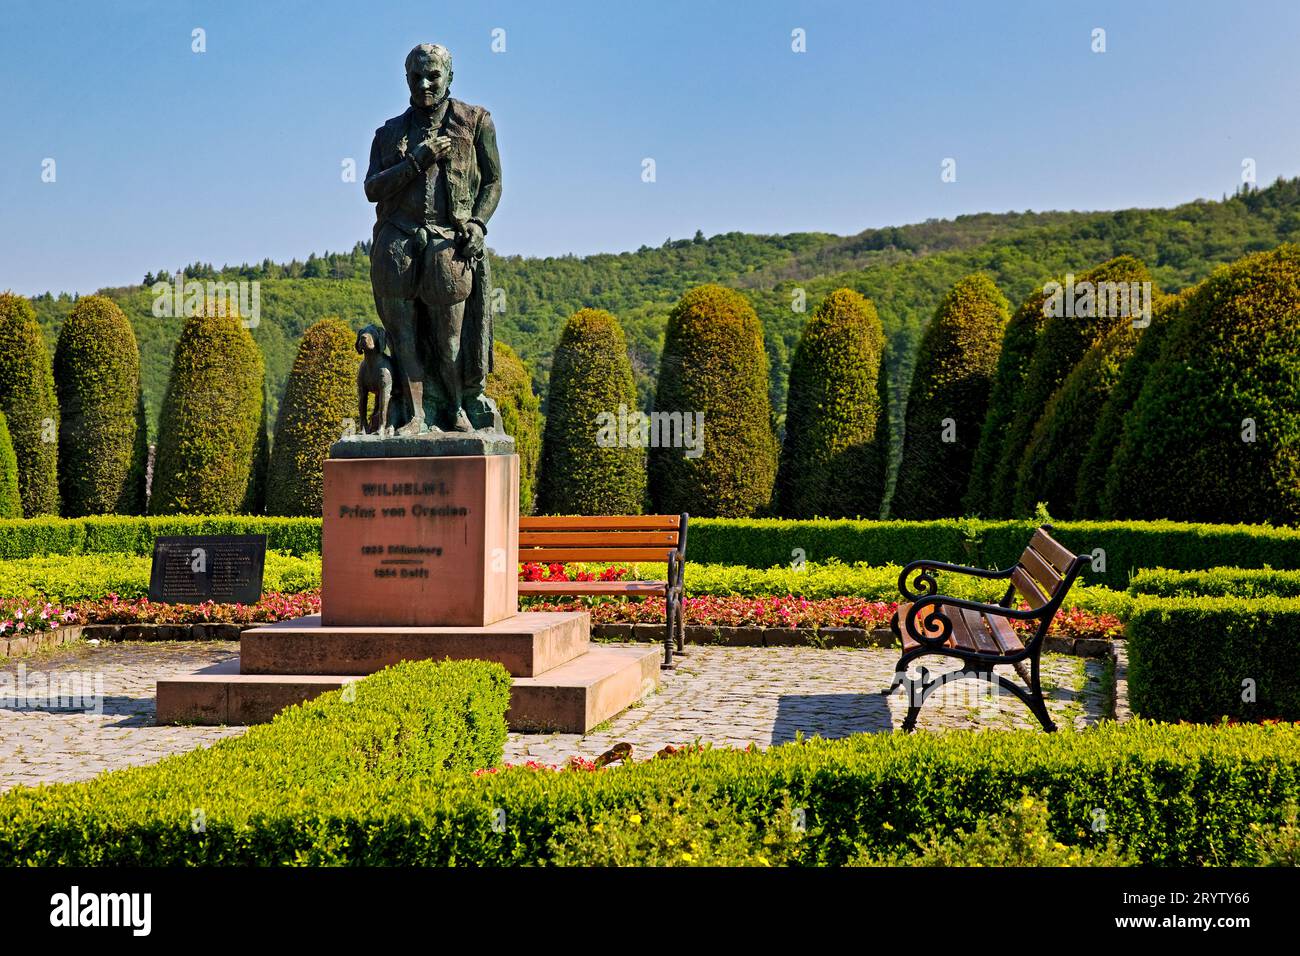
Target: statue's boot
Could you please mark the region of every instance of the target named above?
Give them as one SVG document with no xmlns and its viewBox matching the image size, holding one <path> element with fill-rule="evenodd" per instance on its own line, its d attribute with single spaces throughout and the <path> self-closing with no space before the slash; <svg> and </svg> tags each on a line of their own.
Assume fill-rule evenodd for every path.
<svg viewBox="0 0 1300 956">
<path fill-rule="evenodd" d="M 428 431 L 424 419 L 423 396 L 423 383 L 413 380 L 408 383 L 412 405 L 412 419 L 396 430 L 396 434 L 400 436 L 418 435 Z"/>
</svg>

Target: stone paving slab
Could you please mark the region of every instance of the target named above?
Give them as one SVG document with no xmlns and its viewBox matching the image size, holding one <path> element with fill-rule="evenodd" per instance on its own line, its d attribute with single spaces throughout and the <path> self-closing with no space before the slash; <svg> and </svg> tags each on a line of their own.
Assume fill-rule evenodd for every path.
<svg viewBox="0 0 1300 956">
<path fill-rule="evenodd" d="M 901 690 L 887 699 L 877 692 L 889 684 L 898 653 L 885 649 L 739 648 L 692 646 L 675 671 L 664 672 L 661 690 L 587 735 L 511 734 L 506 745 L 506 763 L 563 763 L 571 754 L 594 758 L 621 741 L 632 744 L 634 758 L 644 759 L 665 746 L 705 742 L 720 746 L 768 746 L 794 740 L 798 734 L 835 738 L 862 732 L 887 732 L 899 727 L 906 708 Z M 244 732 L 242 727 L 155 726 L 155 684 L 159 677 L 177 676 L 234 658 L 239 653 L 236 641 L 79 644 L 0 664 L 0 692 L 6 679 L 16 686 L 21 668 L 30 685 L 35 675 L 54 675 L 64 681 L 84 673 L 102 686 L 101 712 L 0 704 L 0 791 L 16 786 L 90 779 L 105 770 L 148 763 Z M 1101 719 L 1109 698 L 1101 660 L 1045 654 L 1044 679 L 1054 720 L 1064 729 L 1085 727 Z M 952 685 L 952 699 L 931 698 L 921 716 L 919 728 L 932 730 L 1034 727 L 1038 726 L 1018 700 L 984 694 L 962 694 L 960 689 L 984 686 L 964 680 Z M 931 673 L 945 669 L 941 660 Z"/>
</svg>

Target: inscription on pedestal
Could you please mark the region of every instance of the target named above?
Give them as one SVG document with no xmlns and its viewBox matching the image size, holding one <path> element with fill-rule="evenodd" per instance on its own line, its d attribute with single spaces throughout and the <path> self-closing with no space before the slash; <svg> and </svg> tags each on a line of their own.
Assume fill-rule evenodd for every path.
<svg viewBox="0 0 1300 956">
<path fill-rule="evenodd" d="M 327 624 L 442 626 L 467 624 L 481 627 L 517 612 L 517 501 L 518 459 L 514 456 L 468 456 L 435 458 L 328 460 L 325 467 L 322 617 Z"/>
</svg>

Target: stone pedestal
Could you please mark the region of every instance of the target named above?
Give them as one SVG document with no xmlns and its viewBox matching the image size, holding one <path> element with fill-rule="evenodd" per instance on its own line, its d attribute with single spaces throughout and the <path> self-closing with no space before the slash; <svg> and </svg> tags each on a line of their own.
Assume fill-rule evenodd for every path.
<svg viewBox="0 0 1300 956">
<path fill-rule="evenodd" d="M 328 626 L 487 626 L 518 613 L 517 571 L 519 458 L 511 454 L 478 456 L 330 459 L 324 464 L 324 509 L 322 535 L 322 624 Z"/>
<path fill-rule="evenodd" d="M 476 433 L 399 438 L 359 437 L 336 442 L 325 465 L 321 614 L 244 631 L 239 660 L 157 684 L 157 720 L 161 723 L 242 724 L 266 722 L 282 709 L 401 661 L 420 659 L 479 659 L 500 662 L 514 678 L 507 721 L 512 729 L 585 733 L 655 689 L 659 679 L 659 647 L 592 647 L 589 615 L 584 612 L 518 613 L 518 460 L 508 435 Z"/>
</svg>

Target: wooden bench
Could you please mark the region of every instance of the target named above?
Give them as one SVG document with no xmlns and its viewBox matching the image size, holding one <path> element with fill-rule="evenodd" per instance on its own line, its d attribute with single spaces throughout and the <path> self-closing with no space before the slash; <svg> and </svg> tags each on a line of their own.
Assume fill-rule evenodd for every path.
<svg viewBox="0 0 1300 956">
<path fill-rule="evenodd" d="M 1040 657 L 1046 633 L 1076 577 L 1080 574 L 1087 559 L 1069 551 L 1052 538 L 1050 525 L 1038 528 L 1017 563 L 1006 570 L 994 571 L 925 560 L 910 563 L 900 572 L 899 588 L 906 601 L 900 604 L 891 621 L 891 630 L 902 641 L 902 654 L 886 696 L 902 684 L 909 693 L 909 709 L 902 729 L 912 731 L 923 703 L 938 686 L 967 677 L 982 678 L 1006 690 L 1025 703 L 1047 732 L 1056 729 L 1047 711 L 1040 684 Z M 983 604 L 938 593 L 935 571 L 947 571 L 989 579 L 1008 579 L 1007 591 L 998 604 Z M 942 678 L 929 679 L 924 670 L 918 680 L 907 677 L 909 663 L 925 655 L 943 655 L 961 660 L 962 669 Z M 1022 642 L 1011 621 L 1037 621 L 1037 625 L 1029 639 Z M 998 665 L 1012 665 L 1025 682 L 1025 688 L 992 669 Z M 1017 595 L 1029 608 L 1012 607 Z"/>
<path fill-rule="evenodd" d="M 666 562 L 665 580 L 574 581 L 519 581 L 519 595 L 540 596 L 664 596 L 666 611 L 663 667 L 672 667 L 675 638 L 676 652 L 684 655 L 684 618 L 682 609 L 688 514 L 672 515 L 604 516 L 592 517 L 554 516 L 520 516 L 519 563 L 616 562 Z"/>
</svg>

